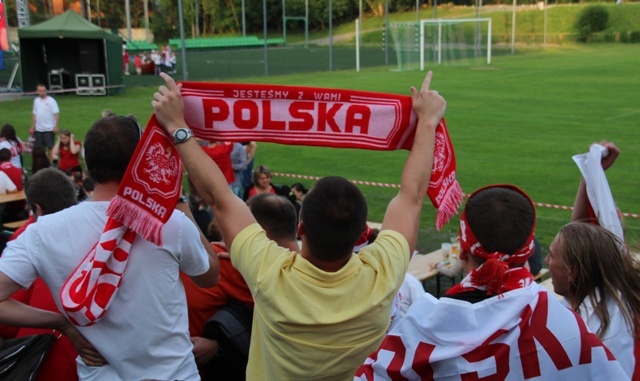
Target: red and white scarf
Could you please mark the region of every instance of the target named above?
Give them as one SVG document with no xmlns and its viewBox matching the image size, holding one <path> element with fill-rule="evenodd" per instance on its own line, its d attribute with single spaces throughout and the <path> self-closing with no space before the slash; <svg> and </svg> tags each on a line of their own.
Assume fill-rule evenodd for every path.
<svg viewBox="0 0 640 381">
<path fill-rule="evenodd" d="M 468 274 L 460 283 L 449 290 L 447 294 L 466 292 L 476 289 L 486 291 L 488 295 L 499 294 L 527 286 L 533 282 L 533 278 L 528 270 L 521 268 L 510 268 L 511 265 L 523 265 L 535 250 L 534 234 L 535 226 L 535 221 L 529 235 L 523 245 L 515 253 L 488 252 L 475 236 L 469 224 L 464 210 L 460 219 L 460 244 L 463 258 L 468 253 L 485 260 L 483 264 Z M 526 197 L 535 213 L 535 208 L 532 201 L 526 193 L 516 186 L 505 184 L 492 185 L 478 189 L 469 197 L 469 201 L 478 193 L 489 188 L 501 187 L 515 191 Z"/>
<path fill-rule="evenodd" d="M 296 145 L 383 150 L 411 149 L 418 118 L 413 111 L 411 97 L 398 95 L 350 90 L 289 86 L 213 83 L 183 82 L 182 92 L 185 108 L 185 119 L 196 136 L 208 140 L 231 141 L 261 141 L 292 145 Z M 463 194 L 456 178 L 456 166 L 454 150 L 444 120 L 441 120 L 436 130 L 434 157 L 430 182 L 427 193 L 434 206 L 438 209 L 436 226 L 439 230 L 458 210 Z"/>
<path fill-rule="evenodd" d="M 185 119 L 197 137 L 208 140 L 227 141 L 264 141 L 284 144 L 377 150 L 411 149 L 417 122 L 410 96 L 404 96 L 348 90 L 286 86 L 184 82 L 182 89 Z M 132 242 L 137 234 L 161 246 L 161 228 L 170 216 L 178 198 L 182 175 L 180 161 L 170 138 L 158 125 L 154 115 L 150 120 L 131 161 L 118 191 L 107 212 L 109 219 L 99 241 L 64 284 L 60 294 L 65 313 L 74 324 L 83 326 L 94 324 L 106 311 L 116 294 L 126 268 Z M 434 161 L 427 193 L 438 212 L 436 225 L 439 230 L 457 211 L 463 195 L 455 176 L 455 159 L 453 147 L 447 131 L 445 121 L 441 120 L 436 130 Z"/>
<path fill-rule="evenodd" d="M 162 245 L 162 227 L 169 219 L 177 202 L 181 185 L 182 171 L 180 159 L 173 145 L 172 140 L 158 124 L 156 119 L 153 115 L 147 125 L 118 190 L 107 211 L 108 219 L 104 230 L 98 242 L 84 258 L 62 287 L 60 295 L 64 311 L 71 322 L 79 326 L 89 326 L 98 321 L 105 313 L 116 294 L 126 269 L 132 245 L 137 235 L 158 245 Z"/>
</svg>

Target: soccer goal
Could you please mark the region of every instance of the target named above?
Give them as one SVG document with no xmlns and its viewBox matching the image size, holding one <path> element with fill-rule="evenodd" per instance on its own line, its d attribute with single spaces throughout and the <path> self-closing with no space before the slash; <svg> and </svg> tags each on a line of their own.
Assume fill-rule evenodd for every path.
<svg viewBox="0 0 640 381">
<path fill-rule="evenodd" d="M 420 56 L 420 70 L 424 71 L 426 63 L 433 62 L 439 65 L 445 63 L 449 64 L 475 62 L 486 57 L 486 63 L 491 64 L 492 19 L 488 18 L 470 18 L 468 19 L 430 19 L 420 20 L 419 36 Z"/>
</svg>

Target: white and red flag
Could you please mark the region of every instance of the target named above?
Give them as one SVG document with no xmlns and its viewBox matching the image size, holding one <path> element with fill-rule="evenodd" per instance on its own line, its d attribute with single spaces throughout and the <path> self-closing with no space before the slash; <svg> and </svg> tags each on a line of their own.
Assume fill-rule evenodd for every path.
<svg viewBox="0 0 640 381">
<path fill-rule="evenodd" d="M 580 317 L 562 305 L 537 284 L 533 283 L 525 287 L 504 293 L 474 304 L 464 301 L 444 297 L 438 300 L 428 294 L 414 303 L 405 316 L 384 340 L 377 351 L 371 354 L 357 371 L 354 380 L 576 380 L 624 380 L 629 379 L 618 362 L 595 334 L 590 332 Z"/>
</svg>

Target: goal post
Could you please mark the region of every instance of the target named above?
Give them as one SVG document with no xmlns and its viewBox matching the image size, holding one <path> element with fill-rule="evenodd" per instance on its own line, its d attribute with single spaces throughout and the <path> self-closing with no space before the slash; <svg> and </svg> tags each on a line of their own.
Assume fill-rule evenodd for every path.
<svg viewBox="0 0 640 381">
<path fill-rule="evenodd" d="M 427 58 L 424 50 L 431 49 L 434 53 L 434 59 L 438 65 L 442 64 L 443 58 L 443 52 L 451 52 L 452 55 L 455 49 L 466 51 L 471 44 L 478 52 L 481 41 L 481 36 L 483 28 L 478 27 L 482 24 L 486 22 L 486 63 L 490 65 L 491 61 L 492 21 L 490 18 L 467 18 L 465 19 L 426 19 L 420 20 L 419 36 L 420 56 L 420 70 L 424 72 Z M 476 26 L 475 31 L 467 33 L 463 30 L 456 33 L 451 32 L 450 29 L 454 26 L 460 30 L 459 24 L 468 25 L 474 22 Z M 468 34 L 473 35 L 473 45 L 468 40 Z"/>
</svg>

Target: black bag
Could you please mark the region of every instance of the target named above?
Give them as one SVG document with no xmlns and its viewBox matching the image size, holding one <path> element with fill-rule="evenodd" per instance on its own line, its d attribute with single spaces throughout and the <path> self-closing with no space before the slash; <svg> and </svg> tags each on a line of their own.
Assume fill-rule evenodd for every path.
<svg viewBox="0 0 640 381">
<path fill-rule="evenodd" d="M 250 340 L 253 311 L 240 302 L 231 301 L 220 310 L 207 322 L 202 337 L 218 340 L 218 355 L 204 366 L 199 369 L 203 381 L 214 380 L 237 381 L 244 381 L 246 372 Z"/>
<path fill-rule="evenodd" d="M 0 381 L 23 381 L 34 380 L 46 356 L 56 340 L 55 336 L 51 334 L 38 334 L 7 340 L 0 339 Z"/>
</svg>

